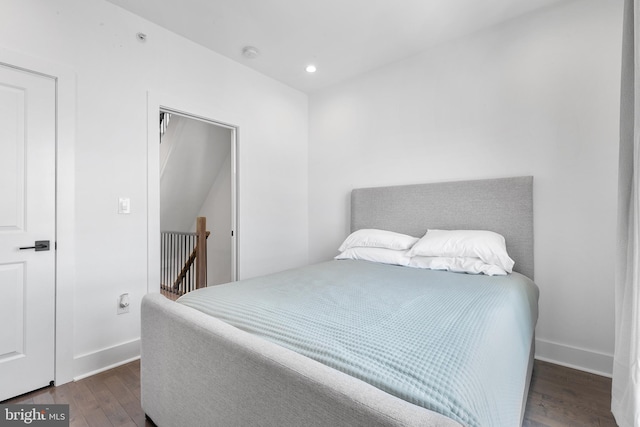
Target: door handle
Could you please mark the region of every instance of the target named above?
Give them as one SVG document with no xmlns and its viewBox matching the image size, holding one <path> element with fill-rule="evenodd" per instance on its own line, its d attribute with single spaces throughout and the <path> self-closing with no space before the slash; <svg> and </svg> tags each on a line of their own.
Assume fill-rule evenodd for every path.
<svg viewBox="0 0 640 427">
<path fill-rule="evenodd" d="M 35 249 L 35 251 L 49 251 L 50 249 L 50 241 L 48 240 L 43 240 L 39 241 L 35 241 L 35 246 L 23 247 L 18 248 L 21 250 Z"/>
</svg>

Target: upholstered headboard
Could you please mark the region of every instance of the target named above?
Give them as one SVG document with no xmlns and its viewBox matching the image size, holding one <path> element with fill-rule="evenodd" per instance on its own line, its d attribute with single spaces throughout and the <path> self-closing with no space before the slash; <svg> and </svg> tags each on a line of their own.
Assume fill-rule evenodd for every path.
<svg viewBox="0 0 640 427">
<path fill-rule="evenodd" d="M 514 270 L 532 279 L 534 278 L 533 211 L 533 198 L 532 193 L 533 177 L 520 177 L 399 186 L 355 189 L 351 193 L 351 232 L 365 228 L 374 228 L 394 231 L 422 238 L 427 229 L 454 229 L 489 230 L 502 234 L 505 238 L 508 253 L 515 262 Z"/>
</svg>

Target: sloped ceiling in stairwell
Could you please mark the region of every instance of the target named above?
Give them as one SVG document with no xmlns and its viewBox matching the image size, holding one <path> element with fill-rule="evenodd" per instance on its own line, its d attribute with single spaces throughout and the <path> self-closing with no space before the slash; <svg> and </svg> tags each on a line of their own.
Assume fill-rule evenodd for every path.
<svg viewBox="0 0 640 427">
<path fill-rule="evenodd" d="M 166 133 L 162 139 L 163 148 L 166 153 L 166 161 L 161 156 L 161 177 L 160 181 L 161 211 L 161 231 L 190 231 L 201 208 L 226 159 L 230 154 L 230 143 L 231 139 L 230 130 L 200 121 L 173 115 Z"/>
</svg>

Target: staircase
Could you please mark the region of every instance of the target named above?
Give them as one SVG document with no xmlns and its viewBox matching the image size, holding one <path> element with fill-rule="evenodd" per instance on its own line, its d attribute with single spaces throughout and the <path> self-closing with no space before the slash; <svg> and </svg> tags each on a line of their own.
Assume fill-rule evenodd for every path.
<svg viewBox="0 0 640 427">
<path fill-rule="evenodd" d="M 206 229 L 206 217 L 197 217 L 196 233 L 165 231 L 161 231 L 161 293 L 170 299 L 174 300 L 188 292 L 207 286 L 207 248 L 206 241 L 210 234 Z"/>
</svg>

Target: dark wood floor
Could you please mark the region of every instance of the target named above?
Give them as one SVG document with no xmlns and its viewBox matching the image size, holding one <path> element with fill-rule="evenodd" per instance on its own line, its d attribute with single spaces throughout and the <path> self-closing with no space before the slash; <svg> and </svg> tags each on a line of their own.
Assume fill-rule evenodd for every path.
<svg viewBox="0 0 640 427">
<path fill-rule="evenodd" d="M 536 360 L 525 414 L 524 426 L 616 426 L 614 418 L 610 411 L 611 397 L 611 379 L 604 377 Z"/>
<path fill-rule="evenodd" d="M 154 426 L 145 417 L 140 404 L 140 361 L 135 361 L 76 382 L 68 383 L 58 387 L 49 387 L 32 392 L 4 402 L 15 404 L 26 403 L 41 404 L 62 403 L 70 405 L 70 426 L 86 427 L 137 426 Z"/>
<path fill-rule="evenodd" d="M 611 379 L 536 360 L 523 426 L 581 426 L 616 426 L 610 411 L 610 396 Z M 65 403 L 70 405 L 70 426 L 106 427 L 111 426 L 154 426 L 145 417 L 140 405 L 140 363 L 136 361 L 82 380 L 57 387 L 49 387 L 1 403 Z"/>
</svg>

